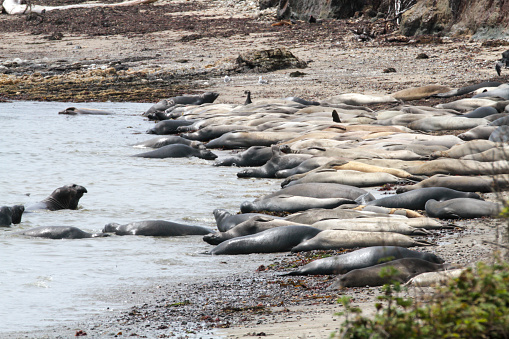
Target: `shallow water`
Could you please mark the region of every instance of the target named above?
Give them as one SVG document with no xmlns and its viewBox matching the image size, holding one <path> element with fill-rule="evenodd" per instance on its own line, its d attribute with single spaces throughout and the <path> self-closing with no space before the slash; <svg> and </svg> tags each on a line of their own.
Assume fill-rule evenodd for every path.
<svg viewBox="0 0 509 339">
<path fill-rule="evenodd" d="M 154 125 L 139 115 L 152 104 L 122 103 L 93 103 L 81 104 L 26 102 L 0 103 L 0 205 L 29 204 L 45 199 L 55 188 L 72 183 L 84 186 L 89 191 L 81 198 L 79 210 L 39 211 L 23 214 L 22 224 L 0 229 L 0 320 L 0 334 L 12 331 L 26 331 L 79 320 L 89 316 L 129 306 L 127 299 L 117 298 L 124 291 L 128 294 L 137 287 L 224 275 L 226 261 L 229 273 L 250 269 L 262 263 L 265 256 L 250 256 L 249 263 L 244 256 L 213 257 L 202 253 L 213 248 L 197 236 L 159 238 L 136 236 L 114 236 L 103 238 L 68 240 L 55 240 L 32 238 L 15 235 L 15 231 L 40 226 L 58 225 L 75 226 L 92 233 L 98 232 L 109 222 L 125 223 L 150 219 L 161 219 L 216 228 L 212 212 L 216 207 L 236 212 L 242 202 L 275 190 L 279 187 L 279 181 L 263 179 L 237 179 L 238 168 L 213 167 L 210 161 L 195 158 L 185 159 L 152 159 L 134 158 L 128 156 L 144 151 L 130 145 L 155 137 L 144 132 Z M 61 110 L 70 106 L 106 109 L 116 114 L 106 116 L 70 116 L 56 114 Z M 226 156 L 227 152 L 214 151 L 217 155 Z"/>
</svg>

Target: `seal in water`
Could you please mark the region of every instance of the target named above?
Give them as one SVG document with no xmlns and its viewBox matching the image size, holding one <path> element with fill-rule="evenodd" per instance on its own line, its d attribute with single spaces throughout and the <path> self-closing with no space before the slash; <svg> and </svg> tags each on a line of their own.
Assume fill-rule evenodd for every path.
<svg viewBox="0 0 509 339">
<path fill-rule="evenodd" d="M 29 206 L 24 210 L 27 211 L 42 209 L 46 209 L 52 211 L 64 209 L 77 209 L 79 201 L 83 194 L 87 192 L 86 188 L 79 185 L 74 184 L 70 185 L 66 185 L 59 188 L 52 192 L 50 196 L 42 201 L 37 203 Z"/>
<path fill-rule="evenodd" d="M 284 274 L 292 276 L 305 275 L 329 275 L 344 274 L 352 270 L 368 267 L 379 264 L 383 262 L 391 261 L 404 258 L 417 258 L 434 263 L 440 264 L 445 261 L 437 256 L 431 253 L 416 251 L 397 246 L 373 246 L 364 248 L 351 252 L 337 256 L 319 259 L 301 267 L 295 271 Z"/>
<path fill-rule="evenodd" d="M 121 225 L 117 223 L 108 223 L 103 229 L 104 234 L 112 232 L 118 235 L 132 235 L 155 236 L 173 236 L 196 235 L 203 235 L 214 232 L 210 229 L 202 226 L 187 225 L 161 220 L 149 220 L 145 221 L 133 222 L 132 223 Z"/>
<path fill-rule="evenodd" d="M 396 281 L 404 283 L 406 282 L 416 275 L 427 272 L 433 272 L 445 270 L 450 265 L 446 264 L 439 264 L 416 258 L 405 258 L 383 263 L 369 267 L 353 270 L 335 279 L 329 288 L 330 289 L 339 289 L 347 287 L 383 286 L 382 285 Z M 393 274 L 388 274 L 381 276 L 382 270 L 392 267 L 397 271 Z"/>
<path fill-rule="evenodd" d="M 172 144 L 165 146 L 161 147 L 155 150 L 139 154 L 133 155 L 133 157 L 152 158 L 162 159 L 165 158 L 171 158 L 192 157 L 192 156 L 208 160 L 213 160 L 217 158 L 217 155 L 212 152 L 204 147 L 195 148 L 182 144 Z"/>
<path fill-rule="evenodd" d="M 59 114 L 76 115 L 80 114 L 87 115 L 111 115 L 115 113 L 108 111 L 99 109 L 83 108 L 69 107 L 64 110 L 60 111 Z"/>
<path fill-rule="evenodd" d="M 101 233 L 92 234 L 84 231 L 76 227 L 68 226 L 41 226 L 24 231 L 18 232 L 14 234 L 17 234 L 34 237 L 39 237 L 53 239 L 77 239 L 97 237 L 104 237 L 109 235 Z"/>
<path fill-rule="evenodd" d="M 21 221 L 22 215 L 25 209 L 23 205 L 15 205 L 13 206 L 4 206 L 0 207 L 0 226 L 9 226 L 12 224 L 19 224 Z"/>
</svg>

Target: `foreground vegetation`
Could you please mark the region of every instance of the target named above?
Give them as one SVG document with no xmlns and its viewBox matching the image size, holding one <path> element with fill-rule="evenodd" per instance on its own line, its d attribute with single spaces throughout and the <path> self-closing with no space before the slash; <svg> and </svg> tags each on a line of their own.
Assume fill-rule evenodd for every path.
<svg viewBox="0 0 509 339">
<path fill-rule="evenodd" d="M 376 304 L 377 314 L 373 317 L 363 317 L 359 308 L 352 305 L 350 297 L 344 296 L 338 301 L 345 306 L 345 312 L 340 314 L 346 315 L 341 331 L 332 336 L 348 338 L 509 338 L 509 263 L 498 261 L 493 264 L 478 263 L 475 269 L 470 268 L 463 272 L 460 277 L 451 281 L 449 285 L 438 290 L 431 296 L 423 296 L 415 300 L 411 298 L 404 298 L 400 295 L 404 288 L 398 283 L 383 286 L 384 294 L 378 298 L 382 301 Z"/>
</svg>

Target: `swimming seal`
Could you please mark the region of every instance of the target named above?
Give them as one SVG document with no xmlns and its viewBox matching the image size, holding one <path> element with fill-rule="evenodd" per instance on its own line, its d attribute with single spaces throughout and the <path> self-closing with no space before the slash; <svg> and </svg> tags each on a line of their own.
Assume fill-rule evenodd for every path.
<svg viewBox="0 0 509 339">
<path fill-rule="evenodd" d="M 46 209 L 52 211 L 64 209 L 77 209 L 79 201 L 83 194 L 87 192 L 86 188 L 79 185 L 73 184 L 71 185 L 66 185 L 59 188 L 52 192 L 50 196 L 42 201 L 33 205 L 31 205 L 25 208 L 25 211 L 28 211 L 42 209 Z"/>
<path fill-rule="evenodd" d="M 76 115 L 82 114 L 83 115 L 111 115 L 115 113 L 108 111 L 99 109 L 83 108 L 69 107 L 64 110 L 60 111 L 59 114 Z"/>
<path fill-rule="evenodd" d="M 121 225 L 117 223 L 110 223 L 104 226 L 103 231 L 105 233 L 109 233 L 113 232 L 117 235 L 131 235 L 154 236 L 173 236 L 196 235 L 204 235 L 212 232 L 212 230 L 206 227 L 201 226 L 187 225 L 161 220 L 148 220 L 146 221 L 132 222 L 132 223 Z"/>
<path fill-rule="evenodd" d="M 433 199 L 426 201 L 425 209 L 428 216 L 441 219 L 467 219 L 485 217 L 493 217 L 498 215 L 503 208 L 503 204 L 486 201 L 480 201 L 476 199 L 464 198 L 457 198 L 439 202 Z"/>
<path fill-rule="evenodd" d="M 176 144 L 184 144 L 193 147 L 197 148 L 202 143 L 198 141 L 194 141 L 177 136 L 167 136 L 165 137 L 158 137 L 134 144 L 133 147 L 140 148 L 159 148 L 167 145 Z"/>
<path fill-rule="evenodd" d="M 399 194 L 394 195 L 378 199 L 368 202 L 367 205 L 380 206 L 391 208 L 405 208 L 415 210 L 424 210 L 426 202 L 431 199 L 434 199 L 438 201 L 443 201 L 456 198 L 465 198 L 482 199 L 478 194 L 471 192 L 464 192 L 442 187 L 428 187 L 426 188 L 422 188 Z"/>
<path fill-rule="evenodd" d="M 415 251 L 403 247 L 395 246 L 372 246 L 336 256 L 316 260 L 293 271 L 285 274 L 290 276 L 307 275 L 329 275 L 344 274 L 352 270 L 368 267 L 379 264 L 383 262 L 391 261 L 404 258 L 417 258 L 434 263 L 441 264 L 444 260 L 432 253 Z"/>
<path fill-rule="evenodd" d="M 0 226 L 7 227 L 5 226 L 9 226 L 12 224 L 19 224 L 21 221 L 22 215 L 25 209 L 23 205 L 15 205 L 13 206 L 4 206 L 0 207 Z"/>
<path fill-rule="evenodd" d="M 383 286 L 382 285 L 396 281 L 403 283 L 406 282 L 415 276 L 422 273 L 440 271 L 445 269 L 450 265 L 446 264 L 438 264 L 417 258 L 404 258 L 380 264 L 369 267 L 353 270 L 335 279 L 329 288 L 330 289 L 339 289 L 347 287 Z M 391 267 L 395 269 L 394 274 L 381 275 L 382 270 L 386 269 Z"/>
<path fill-rule="evenodd" d="M 99 237 L 104 237 L 109 235 L 101 233 L 92 234 L 84 231 L 76 227 L 66 226 L 41 226 L 24 231 L 18 232 L 14 234 L 17 234 L 34 237 L 39 237 L 53 239 L 77 239 Z"/>
<path fill-rule="evenodd" d="M 256 234 L 234 238 L 223 242 L 210 251 L 210 254 L 216 255 L 233 254 L 267 253 L 282 252 L 290 251 L 295 245 L 313 237 L 322 231 L 309 226 L 284 226 L 270 229 Z"/>
<path fill-rule="evenodd" d="M 155 150 L 134 155 L 132 157 L 153 158 L 162 159 L 167 158 L 197 157 L 203 159 L 209 160 L 213 160 L 217 158 L 217 155 L 212 152 L 204 147 L 195 148 L 188 146 L 184 144 L 171 144 L 159 148 Z"/>
</svg>

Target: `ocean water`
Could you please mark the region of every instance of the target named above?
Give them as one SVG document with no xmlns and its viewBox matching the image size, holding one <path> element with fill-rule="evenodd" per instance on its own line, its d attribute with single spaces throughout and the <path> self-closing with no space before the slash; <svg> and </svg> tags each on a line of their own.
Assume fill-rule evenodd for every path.
<svg viewBox="0 0 509 339">
<path fill-rule="evenodd" d="M 34 227 L 54 225 L 75 226 L 89 232 L 100 232 L 105 224 L 112 222 L 123 223 L 152 219 L 162 219 L 181 223 L 206 226 L 216 229 L 212 210 L 220 208 L 236 213 L 241 203 L 278 189 L 280 181 L 265 179 L 237 179 L 238 168 L 212 166 L 212 162 L 196 158 L 174 159 L 146 159 L 129 156 L 144 151 L 131 146 L 135 143 L 155 137 L 144 132 L 155 124 L 140 116 L 151 104 L 127 103 L 87 103 L 79 104 L 44 102 L 0 102 L 0 206 L 19 204 L 29 205 L 44 199 L 56 188 L 72 183 L 84 186 L 89 191 L 81 198 L 78 210 L 38 211 L 24 214 L 21 224 L 0 228 L 0 334 L 15 331 L 31 331 L 81 320 L 92 315 L 124 309 L 130 306 L 128 299 L 117 298 L 123 292 L 164 282 L 175 282 L 221 276 L 224 272 L 226 260 L 229 273 L 255 269 L 268 255 L 250 256 L 211 256 L 203 253 L 213 248 L 198 236 L 170 237 L 114 236 L 103 238 L 56 240 L 23 237 L 14 233 Z M 116 113 L 112 115 L 58 115 L 59 111 L 70 106 L 105 109 Z M 228 151 L 213 151 L 221 157 L 228 156 Z"/>
</svg>

